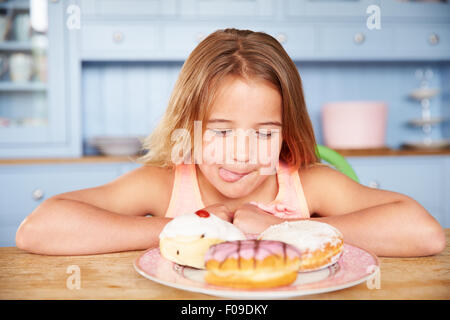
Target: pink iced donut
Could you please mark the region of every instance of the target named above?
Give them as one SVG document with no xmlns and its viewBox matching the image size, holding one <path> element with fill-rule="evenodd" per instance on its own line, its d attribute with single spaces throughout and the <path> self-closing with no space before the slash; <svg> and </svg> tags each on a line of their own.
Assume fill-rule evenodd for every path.
<svg viewBox="0 0 450 320">
<path fill-rule="evenodd" d="M 267 240 L 239 240 L 237 241 L 228 241 L 211 246 L 207 252 L 205 258 L 205 264 L 208 271 L 205 277 L 205 281 L 211 284 L 237 288 L 267 288 L 288 285 L 295 281 L 300 264 L 300 252 L 293 246 L 283 242 Z"/>
</svg>

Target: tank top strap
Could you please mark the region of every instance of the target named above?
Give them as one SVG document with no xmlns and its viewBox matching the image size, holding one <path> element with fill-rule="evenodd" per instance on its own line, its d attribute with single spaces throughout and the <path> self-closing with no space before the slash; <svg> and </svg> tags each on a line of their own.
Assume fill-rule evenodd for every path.
<svg viewBox="0 0 450 320">
<path fill-rule="evenodd" d="M 195 164 L 186 164 L 182 163 L 175 166 L 174 180 L 172 190 L 172 192 L 168 208 L 165 216 L 172 218 L 188 213 L 194 212 L 204 207 L 201 198 L 201 196 L 196 177 Z"/>
<path fill-rule="evenodd" d="M 310 218 L 310 214 L 298 171 L 294 168 L 289 166 L 284 160 L 280 159 L 277 166 L 277 176 L 279 188 L 278 194 L 272 204 L 278 204 L 282 207 L 288 208 L 291 210 L 284 210 L 291 212 L 284 214 L 284 218 Z M 282 216 L 280 211 L 278 216 Z M 276 210 L 279 211 L 283 210 Z"/>
</svg>

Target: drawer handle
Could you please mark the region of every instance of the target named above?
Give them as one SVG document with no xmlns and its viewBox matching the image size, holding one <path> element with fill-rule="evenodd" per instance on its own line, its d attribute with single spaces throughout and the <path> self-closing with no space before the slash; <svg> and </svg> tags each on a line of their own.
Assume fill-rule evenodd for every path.
<svg viewBox="0 0 450 320">
<path fill-rule="evenodd" d="M 439 42 L 439 36 L 435 33 L 433 33 L 429 35 L 428 40 L 429 44 L 432 45 L 437 45 Z"/>
<path fill-rule="evenodd" d="M 39 188 L 35 189 L 32 193 L 32 197 L 35 201 L 39 201 L 39 200 L 43 199 L 44 195 L 44 191 L 42 189 Z"/>
<path fill-rule="evenodd" d="M 287 43 L 287 35 L 283 33 L 279 33 L 279 35 L 278 33 L 276 37 L 275 37 L 280 44 L 284 44 Z"/>
<path fill-rule="evenodd" d="M 370 181 L 368 185 L 368 186 L 372 188 L 379 189 L 380 187 L 380 183 L 378 181 L 372 180 L 374 181 Z"/>
<path fill-rule="evenodd" d="M 124 38 L 124 34 L 122 32 L 118 31 L 117 31 L 113 33 L 113 41 L 116 43 L 120 43 L 122 42 Z"/>
<path fill-rule="evenodd" d="M 362 44 L 365 40 L 365 35 L 362 33 L 360 32 L 355 34 L 353 39 L 355 44 Z"/>
</svg>

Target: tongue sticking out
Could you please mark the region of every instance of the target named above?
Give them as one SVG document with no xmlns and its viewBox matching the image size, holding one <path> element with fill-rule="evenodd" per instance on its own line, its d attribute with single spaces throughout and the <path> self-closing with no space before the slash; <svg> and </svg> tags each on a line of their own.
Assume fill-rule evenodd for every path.
<svg viewBox="0 0 450 320">
<path fill-rule="evenodd" d="M 224 169 L 225 168 L 220 168 L 219 170 L 219 174 L 222 179 L 228 182 L 233 182 L 237 181 L 246 175 L 247 174 L 237 174 L 228 170 Z"/>
</svg>

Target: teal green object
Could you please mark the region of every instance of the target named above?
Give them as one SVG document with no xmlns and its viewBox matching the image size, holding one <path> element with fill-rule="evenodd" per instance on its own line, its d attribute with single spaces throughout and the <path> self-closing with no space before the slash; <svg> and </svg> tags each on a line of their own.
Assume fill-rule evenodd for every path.
<svg viewBox="0 0 450 320">
<path fill-rule="evenodd" d="M 351 166 L 345 158 L 340 154 L 334 150 L 323 145 L 317 144 L 316 149 L 316 155 L 321 159 L 327 162 L 332 165 L 338 170 L 346 175 L 355 181 L 359 183 L 359 180 L 355 172 Z"/>
</svg>

